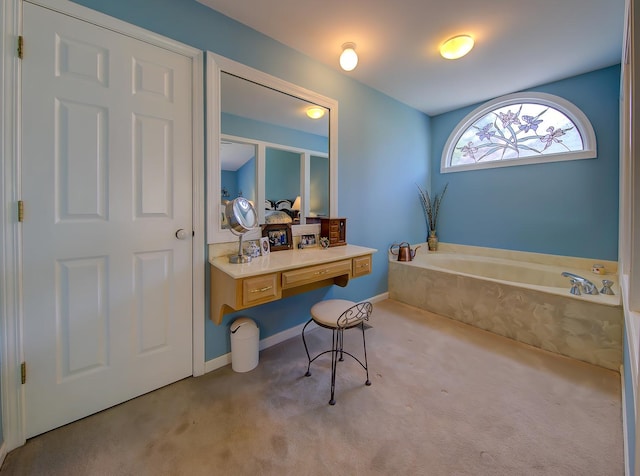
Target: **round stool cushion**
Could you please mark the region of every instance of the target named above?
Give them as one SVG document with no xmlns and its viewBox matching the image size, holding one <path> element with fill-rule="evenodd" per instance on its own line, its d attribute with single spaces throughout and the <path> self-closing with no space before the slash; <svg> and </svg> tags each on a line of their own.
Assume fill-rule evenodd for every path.
<svg viewBox="0 0 640 476">
<path fill-rule="evenodd" d="M 356 302 L 340 299 L 332 299 L 319 302 L 312 307 L 310 312 L 313 319 L 315 321 L 319 324 L 329 327 L 337 327 L 337 321 L 341 314 L 348 309 L 356 304 Z"/>
</svg>

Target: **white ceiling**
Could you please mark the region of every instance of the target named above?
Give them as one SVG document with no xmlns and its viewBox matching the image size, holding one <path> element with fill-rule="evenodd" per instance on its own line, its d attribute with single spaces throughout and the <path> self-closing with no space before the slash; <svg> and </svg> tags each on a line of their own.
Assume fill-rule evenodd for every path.
<svg viewBox="0 0 640 476">
<path fill-rule="evenodd" d="M 434 115 L 509 93 L 616 64 L 621 60 L 625 0 L 394 0 L 197 0 L 202 3 L 339 71 L 338 59 L 343 42 L 354 42 L 360 59 L 357 68 L 346 75 L 430 115 Z M 438 55 L 439 45 L 448 38 L 463 33 L 469 34 L 475 38 L 475 48 L 461 60 L 445 60 Z"/>
</svg>

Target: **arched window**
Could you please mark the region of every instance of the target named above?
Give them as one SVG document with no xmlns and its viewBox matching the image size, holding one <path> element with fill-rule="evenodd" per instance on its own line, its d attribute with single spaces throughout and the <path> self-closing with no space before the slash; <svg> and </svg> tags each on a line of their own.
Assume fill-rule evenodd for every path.
<svg viewBox="0 0 640 476">
<path fill-rule="evenodd" d="M 441 166 L 441 173 L 487 168 L 557 161 L 596 158 L 596 141 L 593 128 L 585 115 L 573 104 L 557 96 L 541 93 L 517 93 L 499 98 L 489 102 L 476 109 L 466 116 L 451 133 L 443 151 Z"/>
</svg>

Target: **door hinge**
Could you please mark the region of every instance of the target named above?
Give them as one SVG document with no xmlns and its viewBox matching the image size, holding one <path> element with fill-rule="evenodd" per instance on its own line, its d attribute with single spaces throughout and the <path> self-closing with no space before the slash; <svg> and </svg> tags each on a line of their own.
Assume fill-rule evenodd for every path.
<svg viewBox="0 0 640 476">
<path fill-rule="evenodd" d="M 26 362 L 22 362 L 21 365 L 21 383 L 24 385 L 26 382 Z"/>
<path fill-rule="evenodd" d="M 24 202 L 21 200 L 19 200 L 18 203 L 18 222 L 23 222 L 24 220 Z"/>
<path fill-rule="evenodd" d="M 23 36 L 18 36 L 18 41 L 17 52 L 18 58 L 23 59 L 24 47 L 24 41 Z"/>
</svg>

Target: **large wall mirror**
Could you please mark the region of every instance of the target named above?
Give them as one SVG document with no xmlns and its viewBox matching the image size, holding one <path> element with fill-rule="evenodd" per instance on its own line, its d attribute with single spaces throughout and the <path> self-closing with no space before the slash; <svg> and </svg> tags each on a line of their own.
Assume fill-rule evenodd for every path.
<svg viewBox="0 0 640 476">
<path fill-rule="evenodd" d="M 319 217 L 337 215 L 337 130 L 338 106 L 336 101 L 223 57 L 208 52 L 207 57 L 207 163 L 208 187 L 207 191 L 208 243 L 236 241 L 224 219 L 224 205 L 238 196 L 245 197 L 253 203 L 257 211 L 259 224 L 291 220 L 294 229 L 316 223 Z M 309 108 L 316 108 L 325 114 L 320 118 L 312 119 L 307 113 Z M 258 238 L 260 231 L 245 235 L 249 239 Z"/>
</svg>

